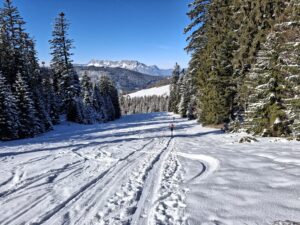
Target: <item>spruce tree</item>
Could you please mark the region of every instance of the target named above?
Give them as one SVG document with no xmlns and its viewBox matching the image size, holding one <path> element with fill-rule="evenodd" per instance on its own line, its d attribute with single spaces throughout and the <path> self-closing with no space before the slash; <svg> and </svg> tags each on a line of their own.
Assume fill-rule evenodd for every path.
<svg viewBox="0 0 300 225">
<path fill-rule="evenodd" d="M 98 117 L 95 109 L 93 105 L 93 85 L 90 78 L 87 73 L 88 72 L 85 72 L 81 80 L 81 93 L 83 101 L 84 106 L 86 113 L 88 123 L 95 123 Z"/>
<path fill-rule="evenodd" d="M 196 90 L 192 77 L 191 73 L 189 71 L 184 74 L 182 83 L 180 87 L 180 102 L 178 108 L 179 113 L 183 118 L 187 117 L 190 119 L 195 119 L 196 115 Z"/>
<path fill-rule="evenodd" d="M 19 137 L 23 138 L 28 137 L 33 137 L 41 132 L 38 119 L 36 117 L 36 111 L 34 105 L 32 94 L 30 91 L 29 87 L 25 80 L 20 73 L 18 73 L 17 78 L 15 85 L 15 95 L 17 106 L 18 106 L 19 118 L 20 125 L 19 130 Z"/>
<path fill-rule="evenodd" d="M 34 42 L 24 28 L 25 23 L 19 13 L 16 7 L 13 6 L 11 0 L 5 0 L 4 5 L 1 11 L 0 24 L 1 29 L 0 36 L 0 46 L 1 50 L 0 57 L 0 68 L 9 86 L 18 101 L 19 92 L 21 89 L 20 85 L 25 83 L 26 94 L 28 102 L 31 106 L 29 114 L 33 114 L 34 128 L 34 132 L 29 131 L 28 134 L 30 136 L 50 130 L 53 127 L 49 116 L 49 112 L 46 111 L 44 107 L 44 102 L 41 84 L 41 75 L 39 69 L 38 61 L 36 54 Z M 26 137 L 25 126 L 19 126 L 20 130 L 22 128 L 20 137 Z M 19 102 L 18 107 L 22 104 Z M 32 129 L 28 127 L 28 131 Z M 22 125 L 20 117 L 20 123 Z"/>
<path fill-rule="evenodd" d="M 3 8 L 2 8 L 0 13 L 1 41 L 2 42 L 1 47 L 1 70 L 7 81 L 12 86 L 16 80 L 17 73 L 19 72 L 20 67 L 22 67 L 21 62 L 22 54 L 20 50 L 21 37 L 20 36 L 19 27 L 21 24 L 24 25 L 24 22 L 18 11 L 16 7 L 14 7 L 11 0 L 4 0 Z"/>
<path fill-rule="evenodd" d="M 186 118 L 187 116 L 187 109 L 190 96 L 189 95 L 189 89 L 187 77 L 187 74 L 183 74 L 182 77 L 182 81 L 179 85 L 180 97 L 180 101 L 178 107 L 178 111 L 181 116 L 181 117 Z"/>
<path fill-rule="evenodd" d="M 170 91 L 169 106 L 169 111 L 171 112 L 178 113 L 178 106 L 180 99 L 180 92 L 178 84 L 178 82 L 180 78 L 180 67 L 176 62 L 172 75 L 172 79 L 170 87 Z"/>
<path fill-rule="evenodd" d="M 11 91 L 10 86 L 6 81 L 1 72 L 0 74 L 0 140 L 6 140 L 17 139 L 19 136 L 19 132 L 18 134 L 20 124 L 19 121 L 18 109 L 16 105 L 16 100 Z"/>
<path fill-rule="evenodd" d="M 244 84 L 242 90 L 243 95 L 248 97 L 245 101 L 245 111 L 244 115 L 245 119 L 243 127 L 249 132 L 265 136 L 288 136 L 291 134 L 297 135 L 300 131 L 300 120 L 299 111 L 300 107 L 299 100 L 299 88 L 300 84 L 299 73 L 299 49 L 298 45 L 299 41 L 299 16 L 300 8 L 296 1 L 291 1 L 279 10 L 284 10 L 282 14 L 276 18 L 276 22 L 267 36 L 266 40 L 262 45 L 252 69 L 246 74 Z"/>
<path fill-rule="evenodd" d="M 52 34 L 53 38 L 50 41 L 52 51 L 51 54 L 52 55 L 51 66 L 54 72 L 54 87 L 56 92 L 61 100 L 61 112 L 66 112 L 67 116 L 67 120 L 80 123 L 86 123 L 88 119 L 85 112 L 84 105 L 81 98 L 80 93 L 80 83 L 78 75 L 75 71 L 72 64 L 72 58 L 71 60 L 72 53 L 70 52 L 72 48 L 72 40 L 68 38 L 68 32 L 69 24 L 65 17 L 65 13 L 60 13 L 58 17 L 55 19 L 55 23 L 54 28 Z"/>
<path fill-rule="evenodd" d="M 103 99 L 100 90 L 98 82 L 93 84 L 92 99 L 92 103 L 93 107 L 97 114 L 97 119 L 98 121 L 102 121 L 104 117 L 103 106 Z"/>
<path fill-rule="evenodd" d="M 109 84 L 109 93 L 114 109 L 115 114 L 114 118 L 117 119 L 119 119 L 121 116 L 121 111 L 120 107 L 118 91 L 115 86 L 112 80 L 110 78 L 108 82 Z"/>
<path fill-rule="evenodd" d="M 58 101 L 58 97 L 55 92 L 54 90 L 53 79 L 53 75 L 51 70 L 47 68 L 43 67 L 41 70 L 42 80 L 42 90 L 45 110 L 48 112 L 50 117 L 53 124 L 58 124 L 60 121 L 60 111 Z"/>
<path fill-rule="evenodd" d="M 235 91 L 235 85 L 233 81 L 233 68 L 232 61 L 233 57 L 232 53 L 237 47 L 233 29 L 234 29 L 232 16 L 233 12 L 233 5 L 232 1 L 222 1 L 216 0 L 214 1 L 196 1 L 191 6 L 191 10 L 188 14 L 192 21 L 191 25 L 185 30 L 187 32 L 196 29 L 189 38 L 190 43 L 186 49 L 192 53 L 192 59 L 190 65 L 190 70 L 192 74 L 197 82 L 199 94 L 199 107 L 201 108 L 199 116 L 200 121 L 205 124 L 218 124 L 230 118 L 233 98 Z M 199 23 L 203 23 L 201 27 Z"/>
<path fill-rule="evenodd" d="M 111 83 L 110 79 L 106 76 L 101 76 L 99 83 L 99 86 L 102 103 L 101 108 L 102 106 L 103 117 L 103 121 L 110 121 L 114 120 L 116 115 L 115 110 L 115 108 L 112 101 L 111 94 Z"/>
</svg>

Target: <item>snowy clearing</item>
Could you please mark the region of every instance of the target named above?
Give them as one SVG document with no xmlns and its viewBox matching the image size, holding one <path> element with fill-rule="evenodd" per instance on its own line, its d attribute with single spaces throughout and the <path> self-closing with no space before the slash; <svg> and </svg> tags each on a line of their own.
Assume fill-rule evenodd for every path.
<svg viewBox="0 0 300 225">
<path fill-rule="evenodd" d="M 254 143 L 237 143 L 244 134 L 224 134 L 217 130 L 202 127 L 195 122 L 176 118 L 175 138 L 170 137 L 168 127 L 173 115 L 165 113 L 155 113 L 140 115 L 131 115 L 110 123 L 86 126 L 65 123 L 56 127 L 54 131 L 36 138 L 0 143 L 0 225 L 39 224 L 134 224 L 139 225 L 170 224 L 209 225 L 270 224 L 278 220 L 300 221 L 300 142 L 270 138 L 260 139 Z"/>
<path fill-rule="evenodd" d="M 146 89 L 145 89 L 126 95 L 132 98 L 136 97 L 155 96 L 169 96 L 170 92 L 170 85 L 164 85 L 166 86 L 157 87 Z"/>
</svg>

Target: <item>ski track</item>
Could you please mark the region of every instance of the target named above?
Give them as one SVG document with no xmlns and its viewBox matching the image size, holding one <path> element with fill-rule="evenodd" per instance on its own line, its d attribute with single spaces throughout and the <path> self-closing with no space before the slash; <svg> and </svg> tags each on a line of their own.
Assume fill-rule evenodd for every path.
<svg viewBox="0 0 300 225">
<path fill-rule="evenodd" d="M 119 140 L 120 135 L 112 134 L 116 141 L 116 145 L 107 144 L 108 136 L 96 146 L 97 140 L 84 141 L 71 138 L 55 145 L 41 144 L 37 142 L 27 148 L 23 146 L 19 149 L 9 147 L 6 152 L 0 151 L 1 160 L 13 167 L 8 173 L 7 179 L 2 181 L 0 187 L 0 206 L 6 209 L 0 219 L 0 225 L 28 224 L 32 225 L 43 224 L 128 224 L 134 223 L 133 218 L 140 218 L 144 207 L 145 200 L 142 196 L 150 196 L 153 200 L 152 205 L 149 205 L 147 211 L 170 199 L 162 196 L 167 193 L 160 193 L 160 197 L 154 201 L 154 195 L 159 194 L 161 188 L 165 185 L 160 179 L 165 179 L 169 184 L 171 177 L 161 171 L 166 168 L 168 175 L 178 173 L 179 163 L 174 154 L 168 159 L 173 148 L 173 139 L 165 134 L 167 130 L 166 125 L 156 126 L 155 121 L 151 121 L 148 128 L 146 122 L 142 123 L 152 135 L 146 135 L 129 125 L 128 135 L 138 135 L 137 140 L 133 136 L 130 140 L 135 141 L 138 145 L 133 145 L 129 142 Z M 90 171 L 82 181 L 70 189 L 66 181 L 82 178 L 82 171 Z M 120 151 L 123 147 L 132 150 L 119 158 L 111 158 L 115 150 Z M 38 169 L 41 164 L 54 164 L 50 168 L 46 166 L 32 173 L 28 171 L 27 166 L 33 166 Z M 22 200 L 10 212 L 7 207 L 15 202 Z M 108 167 L 98 167 L 103 160 L 108 160 Z M 151 183 L 158 183 L 159 185 L 150 186 Z M 174 188 L 167 191 L 175 191 Z M 162 175 L 156 176 L 157 172 Z"/>
<path fill-rule="evenodd" d="M 144 223 L 151 225 L 161 224 L 176 225 L 182 225 L 186 224 L 186 219 L 184 215 L 185 206 L 186 190 L 182 189 L 181 185 L 183 180 L 182 179 L 182 175 L 183 177 L 181 166 L 175 153 L 176 152 L 175 147 L 176 145 L 174 140 L 172 147 L 167 151 L 165 155 L 158 173 L 158 180 L 157 184 L 154 188 L 152 195 L 151 206 L 148 212 L 144 211 L 144 215 L 149 214 Z"/>
<path fill-rule="evenodd" d="M 180 152 L 175 153 L 179 156 L 192 160 L 196 160 L 199 161 L 202 166 L 202 168 L 199 173 L 190 179 L 190 181 L 191 181 L 197 178 L 198 180 L 202 180 L 206 178 L 212 174 L 217 170 L 218 170 L 220 164 L 219 160 L 207 155 L 197 154 L 191 154 Z"/>
<path fill-rule="evenodd" d="M 124 178 L 124 174 L 131 168 L 136 165 L 133 162 L 139 159 L 143 155 L 142 151 L 149 145 L 151 147 L 154 140 L 151 140 L 139 149 L 131 153 L 125 157 L 121 159 L 114 165 L 102 173 L 100 176 L 93 180 L 83 187 L 69 199 L 58 208 L 49 213 L 51 214 L 46 216 L 37 224 L 41 224 L 57 213 L 58 213 L 63 207 L 65 211 L 68 208 L 69 211 L 76 211 L 76 217 L 74 214 L 73 220 L 80 215 L 84 222 L 89 218 L 88 214 L 90 213 L 97 202 L 104 202 L 103 198 L 110 192 L 112 191 L 111 187 Z M 71 209 L 76 201 L 82 201 L 74 206 L 76 207 L 85 207 L 81 210 Z M 81 224 L 80 219 L 74 223 Z M 84 194 L 88 195 L 81 199 L 80 199 Z M 66 204 L 72 201 L 72 204 L 68 205 Z M 87 189 L 92 189 L 90 190 L 87 193 Z M 101 183 L 97 184 L 101 179 Z M 61 213 L 64 214 L 64 212 Z"/>
<path fill-rule="evenodd" d="M 112 135 L 116 139 L 109 141 L 115 145 L 108 144 L 107 138 L 98 143 L 97 139 L 76 140 L 72 138 L 64 140 L 54 145 L 48 145 L 44 138 L 41 144 L 36 141 L 31 145 L 19 148 L 8 147 L 6 151 L 0 151 L 1 162 L 10 164 L 11 169 L 7 168 L 5 178 L 7 179 L 0 180 L 0 213 L 3 212 L 0 221 L 0 225 L 28 224 L 32 225 L 43 224 L 119 224 L 130 223 L 143 193 L 144 184 L 148 182 L 149 176 L 156 164 L 160 164 L 161 158 L 168 149 L 172 139 L 165 135 L 167 129 L 166 125 L 162 126 L 157 126 L 160 122 L 152 121 L 147 128 L 147 121 L 142 125 L 146 128 L 139 130 L 135 122 L 127 128 L 129 135 L 122 141 L 122 136 L 117 133 Z M 120 154 L 123 147 L 127 150 L 120 157 L 114 158 L 115 154 Z M 69 187 L 69 180 L 79 181 Z M 21 203 L 11 208 L 14 202 Z M 155 134 L 153 138 L 150 134 Z"/>
<path fill-rule="evenodd" d="M 148 157 L 145 157 L 143 161 L 139 162 L 139 164 L 131 173 L 128 180 L 122 184 L 120 189 L 109 199 L 103 211 L 98 213 L 96 220 L 93 224 L 131 224 L 131 218 L 137 209 L 137 205 L 143 193 L 144 189 L 144 184 L 147 179 L 150 172 L 153 168 L 159 161 L 162 155 L 166 150 L 169 146 L 171 139 L 169 139 L 166 144 L 166 146 L 162 148 L 157 146 L 158 150 L 153 150 L 148 153 Z"/>
<path fill-rule="evenodd" d="M 121 163 L 123 162 L 127 163 L 126 162 L 131 156 L 142 150 L 148 145 L 152 142 L 152 140 L 148 142 L 140 149 L 132 152 L 123 158 L 119 159 L 115 164 L 108 169 L 103 172 L 98 176 L 87 183 L 81 187 L 74 193 L 68 198 L 64 201 L 56 206 L 51 210 L 47 212 L 42 216 L 35 222 L 31 223 L 32 225 L 43 224 L 46 222 L 55 215 L 59 213 L 60 211 L 64 209 L 65 210 L 69 207 L 71 207 L 67 204 L 72 203 L 73 204 L 79 199 L 90 189 L 94 186 L 108 174 L 110 173 L 118 167 L 120 167 L 118 171 L 118 172 L 125 166 Z M 92 196 L 93 199 L 96 196 Z"/>
<path fill-rule="evenodd" d="M 279 151 L 274 139 L 262 139 L 262 143 L 238 144 L 237 141 L 241 135 L 224 135 L 220 131 L 202 127 L 195 122 L 177 118 L 175 122 L 176 130 L 173 138 L 169 136 L 168 124 L 173 121 L 173 115 L 165 113 L 148 114 L 127 116 L 110 123 L 90 126 L 62 124 L 54 131 L 36 138 L 9 142 L 0 142 L 0 225 L 172 225 L 215 224 L 233 225 L 238 224 L 257 224 L 270 225 L 274 220 L 287 219 L 298 220 L 299 198 L 299 182 L 296 178 L 300 175 L 298 168 L 300 164 L 299 144 L 288 142 L 286 147 L 282 145 Z"/>
</svg>

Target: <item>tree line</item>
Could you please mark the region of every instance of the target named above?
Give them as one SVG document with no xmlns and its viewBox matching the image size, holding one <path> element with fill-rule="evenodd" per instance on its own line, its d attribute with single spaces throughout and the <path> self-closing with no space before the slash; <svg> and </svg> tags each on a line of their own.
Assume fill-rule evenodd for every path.
<svg viewBox="0 0 300 225">
<path fill-rule="evenodd" d="M 193 82 L 192 74 L 189 71 L 181 70 L 180 66 L 176 63 L 172 74 L 172 78 L 170 88 L 170 94 L 168 107 L 168 111 L 173 112 L 180 115 L 181 117 L 191 119 L 195 119 L 197 116 L 196 88 Z"/>
<path fill-rule="evenodd" d="M 152 95 L 154 96 L 134 97 L 132 98 L 128 96 L 122 96 L 120 99 L 120 103 L 122 111 L 122 115 L 137 114 L 143 113 L 160 112 L 167 112 L 168 110 L 169 97 L 167 96 L 160 96 Z"/>
<path fill-rule="evenodd" d="M 193 95 L 196 99 L 196 115 L 198 120 L 205 125 L 229 123 L 232 130 L 242 130 L 264 136 L 283 136 L 296 135 L 300 133 L 300 53 L 299 37 L 300 15 L 300 6 L 298 0 L 195 0 L 189 5 L 190 9 L 187 15 L 192 22 L 185 29 L 185 33 L 189 34 L 186 50 L 192 55 L 187 73 L 190 78 L 196 90 Z M 170 110 L 185 116 L 186 107 L 180 108 L 179 94 L 181 90 L 178 84 L 178 70 L 173 76 L 173 93 L 170 97 Z"/>
<path fill-rule="evenodd" d="M 52 60 L 49 68 L 39 66 L 37 55 L 35 48 L 35 42 L 25 30 L 25 23 L 18 10 L 12 3 L 12 0 L 5 0 L 0 12 L 0 140 L 9 140 L 21 138 L 32 137 L 52 129 L 54 125 L 60 123 L 60 116 L 65 114 L 68 121 L 79 123 L 88 124 L 113 120 L 121 116 L 117 90 L 111 80 L 106 77 L 101 77 L 97 82 L 92 83 L 86 73 L 80 80 L 73 67 L 71 56 L 72 41 L 68 36 L 68 32 L 69 24 L 65 17 L 65 13 L 60 13 L 56 19 L 52 34 L 52 39 L 50 40 Z"/>
</svg>

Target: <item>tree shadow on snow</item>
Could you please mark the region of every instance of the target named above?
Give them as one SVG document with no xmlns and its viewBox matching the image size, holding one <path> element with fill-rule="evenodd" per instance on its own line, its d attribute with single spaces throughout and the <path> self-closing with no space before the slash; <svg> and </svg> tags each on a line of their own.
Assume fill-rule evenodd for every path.
<svg viewBox="0 0 300 225">
<path fill-rule="evenodd" d="M 66 145 L 46 148 L 38 148 L 27 151 L 22 151 L 4 152 L 0 153 L 0 158 L 38 152 L 53 151 L 67 149 L 71 151 L 77 151 L 83 148 L 96 146 L 98 145 L 111 144 L 141 140 L 150 140 L 154 138 L 167 138 L 171 137 L 168 125 L 173 119 L 165 113 L 153 113 L 151 114 L 143 114 L 127 116 L 119 120 L 104 124 L 90 125 L 82 125 L 74 124 L 70 127 L 63 125 L 62 130 L 53 131 L 36 138 L 20 140 L 9 142 L 4 142 L 7 144 L 0 143 L 0 147 L 4 148 L 7 147 L 17 147 L 21 145 L 32 144 L 48 144 L 50 145 L 56 143 L 69 141 Z M 177 134 L 173 137 L 199 137 L 210 134 L 222 134 L 222 131 L 215 130 L 213 131 L 204 132 L 193 134 Z M 176 126 L 176 132 L 180 132 L 181 130 L 188 129 L 194 125 L 188 124 L 186 119 L 179 119 L 177 118 L 175 122 Z M 89 141 L 88 143 L 76 143 L 72 144 L 72 140 Z M 119 132 L 105 133 L 101 134 L 101 132 L 112 131 L 116 130 Z M 147 128 L 147 126 L 154 126 L 156 125 L 162 125 L 158 127 Z M 134 130 L 121 131 L 123 130 L 133 128 Z M 108 138 L 114 140 L 104 140 Z M 102 141 L 96 141 L 100 139 Z"/>
<path fill-rule="evenodd" d="M 170 116 L 166 113 L 150 113 L 148 114 L 142 114 L 128 115 L 121 118 L 121 119 L 105 123 L 101 123 L 90 125 L 85 125 L 68 122 L 55 126 L 53 130 L 33 138 L 29 138 L 25 139 L 9 141 L 5 142 L 0 142 L 0 148 L 11 147 L 15 147 L 23 145 L 32 144 L 55 143 L 63 141 L 67 141 L 71 139 L 81 137 L 89 134 L 98 133 L 109 131 L 119 130 L 153 125 L 170 123 L 172 121 Z M 92 137 L 95 138 L 95 136 Z"/>
</svg>

